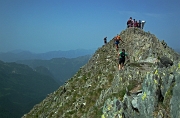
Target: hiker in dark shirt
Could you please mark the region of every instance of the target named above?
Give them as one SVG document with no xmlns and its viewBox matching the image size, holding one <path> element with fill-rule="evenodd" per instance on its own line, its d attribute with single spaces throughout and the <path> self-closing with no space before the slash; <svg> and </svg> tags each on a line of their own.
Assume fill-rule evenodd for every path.
<svg viewBox="0 0 180 118">
<path fill-rule="evenodd" d="M 139 28 L 141 28 L 141 20 L 139 20 L 138 27 Z"/>
<path fill-rule="evenodd" d="M 105 37 L 104 40 L 104 44 L 108 43 L 107 42 L 107 37 Z"/>
<path fill-rule="evenodd" d="M 121 53 L 120 51 L 118 55 L 119 61 L 119 67 L 118 65 L 119 69 L 119 70 L 124 69 L 125 58 L 127 57 L 128 59 L 128 55 L 125 51 L 125 49 L 122 49 Z"/>
</svg>

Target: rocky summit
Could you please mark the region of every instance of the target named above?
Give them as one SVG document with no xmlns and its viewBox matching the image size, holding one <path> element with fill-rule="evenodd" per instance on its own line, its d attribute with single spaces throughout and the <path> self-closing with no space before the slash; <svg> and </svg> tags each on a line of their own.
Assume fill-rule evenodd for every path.
<svg viewBox="0 0 180 118">
<path fill-rule="evenodd" d="M 62 86 L 57 90 L 50 94 L 40 103 L 34 106 L 30 112 L 21 117 L 24 118 L 176 118 L 180 117 L 180 55 L 167 45 L 165 41 L 161 41 L 154 35 L 149 32 L 146 32 L 141 29 L 135 28 L 128 28 L 120 33 L 120 37 L 125 42 L 120 42 L 119 51 L 116 50 L 113 39 L 108 42 L 108 43 L 97 50 L 87 64 L 80 68 L 79 71 Z M 118 69 L 118 53 L 123 47 L 129 55 L 129 59 L 125 63 L 125 69 L 120 71 Z"/>
</svg>

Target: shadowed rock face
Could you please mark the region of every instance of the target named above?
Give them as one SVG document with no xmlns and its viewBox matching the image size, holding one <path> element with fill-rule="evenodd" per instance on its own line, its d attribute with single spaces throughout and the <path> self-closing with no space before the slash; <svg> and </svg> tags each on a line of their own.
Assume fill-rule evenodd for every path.
<svg viewBox="0 0 180 118">
<path fill-rule="evenodd" d="M 166 57 L 161 57 L 160 60 L 161 64 L 165 66 L 165 67 L 172 66 L 173 65 L 173 61 L 170 59 Z"/>
<path fill-rule="evenodd" d="M 86 65 L 85 65 L 71 78 L 55 92 L 47 96 L 47 98 L 37 105 L 28 113 L 23 116 L 24 118 L 39 117 L 45 117 L 50 118 L 54 117 L 63 118 L 73 117 L 74 118 L 78 117 L 83 118 L 96 118 L 100 117 L 105 118 L 121 118 L 119 117 L 128 118 L 161 118 L 176 117 L 180 115 L 179 109 L 180 95 L 179 90 L 180 68 L 179 55 L 170 48 L 155 37 L 155 35 L 137 28 L 129 28 L 119 33 L 124 43 L 120 42 L 120 49 L 124 48 L 129 55 L 130 61 L 126 62 L 125 70 L 118 71 L 118 64 L 117 55 L 118 53 L 113 45 L 114 41 L 112 40 L 98 49 Z"/>
</svg>

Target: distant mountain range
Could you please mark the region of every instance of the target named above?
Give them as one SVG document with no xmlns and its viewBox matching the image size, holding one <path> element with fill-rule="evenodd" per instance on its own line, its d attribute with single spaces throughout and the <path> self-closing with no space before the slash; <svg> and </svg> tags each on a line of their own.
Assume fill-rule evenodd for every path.
<svg viewBox="0 0 180 118">
<path fill-rule="evenodd" d="M 14 63 L 7 63 L 0 61 L 0 112 L 0 118 L 20 118 L 23 114 L 28 112 L 33 106 L 41 101 L 49 94 L 56 90 L 59 86 L 59 85 L 54 79 L 48 70 L 43 70 L 42 68 L 38 68 L 36 72 L 33 69 L 26 65 Z M 42 70 L 44 71 L 39 71 Z"/>
<path fill-rule="evenodd" d="M 77 50 L 61 51 L 52 51 L 44 53 L 34 53 L 27 51 L 19 50 L 15 50 L 8 52 L 1 52 L 0 55 L 0 60 L 4 61 L 5 62 L 14 62 L 20 60 L 30 60 L 35 59 L 48 60 L 54 58 L 59 58 L 63 57 L 68 58 L 75 58 L 81 56 L 88 55 L 92 55 L 95 51 L 95 50 L 77 49 Z"/>
<path fill-rule="evenodd" d="M 61 85 L 68 79 L 72 77 L 80 68 L 81 67 L 86 64 L 91 57 L 91 55 L 85 55 L 87 56 L 83 56 L 75 58 L 54 58 L 50 60 L 42 60 L 38 59 L 28 60 L 22 60 L 16 61 L 17 63 L 24 64 L 29 66 L 35 70 L 42 71 L 44 73 L 48 73 L 48 71 L 49 71 L 56 81 L 57 82 Z M 45 72 L 46 70 L 47 72 Z"/>
</svg>

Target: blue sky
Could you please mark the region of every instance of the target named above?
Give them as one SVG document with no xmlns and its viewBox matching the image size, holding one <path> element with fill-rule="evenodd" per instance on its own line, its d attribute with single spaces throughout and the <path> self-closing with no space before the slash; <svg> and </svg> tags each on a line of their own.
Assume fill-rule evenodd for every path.
<svg viewBox="0 0 180 118">
<path fill-rule="evenodd" d="M 145 31 L 149 31 L 157 37 L 158 39 L 166 41 L 170 47 L 174 48 L 178 48 L 180 43 L 180 22 L 179 24 L 180 16 L 180 0 L 151 0 L 147 1 L 139 0 L 135 1 L 123 0 L 0 0 L 0 52 L 5 52 L 17 49 L 27 50 L 33 52 L 39 53 L 44 52 L 61 50 L 82 49 L 95 49 L 103 45 L 103 39 L 106 35 L 109 42 L 115 35 L 119 33 L 126 28 L 126 22 L 130 16 L 138 20 L 145 20 L 146 22 L 144 29 Z"/>
</svg>

